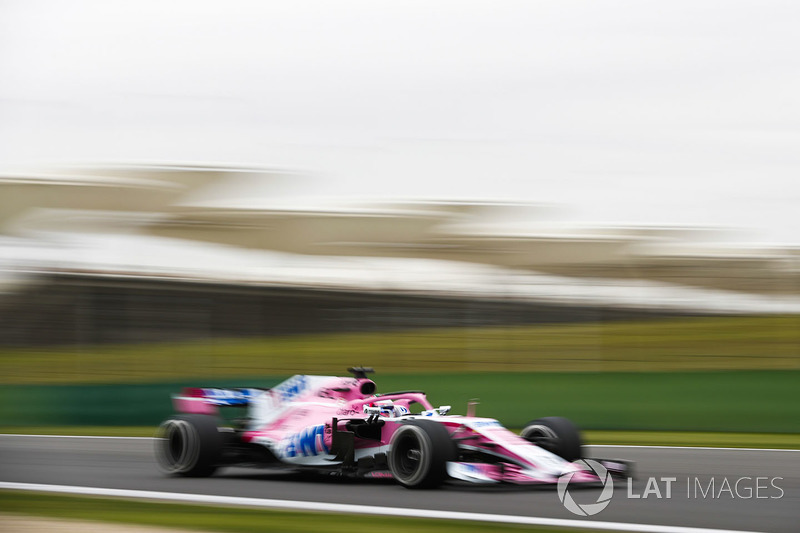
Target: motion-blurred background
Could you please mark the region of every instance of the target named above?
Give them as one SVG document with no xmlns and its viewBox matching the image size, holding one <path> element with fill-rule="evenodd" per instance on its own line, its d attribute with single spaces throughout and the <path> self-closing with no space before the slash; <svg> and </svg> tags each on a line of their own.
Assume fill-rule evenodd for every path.
<svg viewBox="0 0 800 533">
<path fill-rule="evenodd" d="M 342 373 L 348 365 L 374 366 L 379 390 L 426 388 L 433 402 L 464 412 L 468 399 L 481 398 L 480 412 L 514 427 L 540 415 L 566 415 L 587 429 L 800 433 L 800 333 L 800 150 L 800 71 L 795 24 L 800 8 L 792 4 L 707 2 L 655 5 L 632 2 L 485 3 L 261 2 L 9 2 L 0 8 L 0 426 L 152 426 L 170 412 L 169 394 L 185 385 L 268 386 L 294 373 Z"/>
</svg>

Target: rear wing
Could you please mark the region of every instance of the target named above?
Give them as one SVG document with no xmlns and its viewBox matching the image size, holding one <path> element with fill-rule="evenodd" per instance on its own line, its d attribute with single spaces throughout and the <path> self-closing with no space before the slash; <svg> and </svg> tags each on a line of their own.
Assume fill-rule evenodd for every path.
<svg viewBox="0 0 800 533">
<path fill-rule="evenodd" d="M 269 390 L 260 388 L 192 388 L 183 388 L 180 394 L 171 396 L 175 411 L 183 413 L 206 414 L 216 414 L 219 407 L 248 407 L 254 398 Z"/>
</svg>

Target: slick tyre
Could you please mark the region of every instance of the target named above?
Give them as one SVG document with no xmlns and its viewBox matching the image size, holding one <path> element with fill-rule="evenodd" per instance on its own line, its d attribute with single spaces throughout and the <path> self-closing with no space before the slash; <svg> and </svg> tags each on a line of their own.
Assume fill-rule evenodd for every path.
<svg viewBox="0 0 800 533">
<path fill-rule="evenodd" d="M 529 422 L 521 431 L 520 436 L 532 443 L 563 458 L 568 461 L 574 461 L 582 457 L 582 440 L 580 432 L 576 425 L 566 418 L 560 417 L 545 417 Z"/>
<path fill-rule="evenodd" d="M 455 460 L 457 456 L 457 448 L 445 426 L 431 420 L 413 420 L 405 423 L 398 428 L 392 437 L 388 459 L 390 470 L 394 478 L 404 487 L 412 489 L 428 489 L 440 486 L 447 477 L 447 462 Z"/>
<path fill-rule="evenodd" d="M 189 414 L 174 416 L 162 423 L 159 429 L 156 442 L 156 453 L 160 467 L 166 474 L 188 477 L 206 477 L 212 475 L 219 465 L 223 444 L 222 435 L 219 433 L 215 417 L 207 415 Z"/>
</svg>

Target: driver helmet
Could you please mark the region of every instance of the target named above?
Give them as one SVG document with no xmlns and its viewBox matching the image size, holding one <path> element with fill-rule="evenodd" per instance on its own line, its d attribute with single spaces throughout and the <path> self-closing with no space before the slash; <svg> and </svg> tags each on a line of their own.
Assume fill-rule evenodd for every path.
<svg viewBox="0 0 800 533">
<path fill-rule="evenodd" d="M 410 412 L 408 408 L 401 405 L 395 405 L 394 408 L 394 415 L 395 417 L 399 417 L 410 414 Z"/>
<path fill-rule="evenodd" d="M 409 414 L 409 409 L 401 405 L 394 404 L 392 400 L 381 400 L 368 404 L 372 407 L 380 407 L 380 416 L 389 417 L 397 417 Z"/>
</svg>

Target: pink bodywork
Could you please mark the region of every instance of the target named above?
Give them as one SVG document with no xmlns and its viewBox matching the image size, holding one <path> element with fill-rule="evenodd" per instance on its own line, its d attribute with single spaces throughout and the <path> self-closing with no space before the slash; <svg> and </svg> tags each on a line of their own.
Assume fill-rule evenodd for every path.
<svg viewBox="0 0 800 533">
<path fill-rule="evenodd" d="M 288 464 L 331 467 L 337 464 L 331 450 L 334 418 L 339 431 L 345 431 L 348 420 L 369 418 L 363 408 L 376 402 L 390 400 L 394 404 L 410 409 L 415 403 L 422 406 L 423 414 L 398 417 L 384 417 L 379 440 L 355 439 L 355 458 L 374 456 L 379 453 L 390 453 L 392 436 L 404 421 L 423 417 L 443 424 L 462 450 L 482 451 L 500 458 L 499 462 L 448 462 L 448 471 L 453 477 L 478 483 L 506 482 L 519 484 L 554 483 L 564 473 L 575 472 L 570 482 L 597 482 L 598 478 L 581 465 L 569 462 L 529 442 L 503 427 L 495 419 L 438 414 L 422 392 L 406 392 L 374 395 L 375 386 L 371 380 L 328 376 L 308 376 L 296 375 L 271 389 L 247 394 L 246 403 L 251 422 L 242 435 L 242 441 L 265 446 L 278 458 Z M 173 398 L 174 408 L 182 413 L 216 414 L 219 406 L 230 405 L 223 395 L 210 397 L 206 389 L 186 389 L 182 395 Z M 370 472 L 370 477 L 391 477 L 387 471 Z"/>
</svg>

